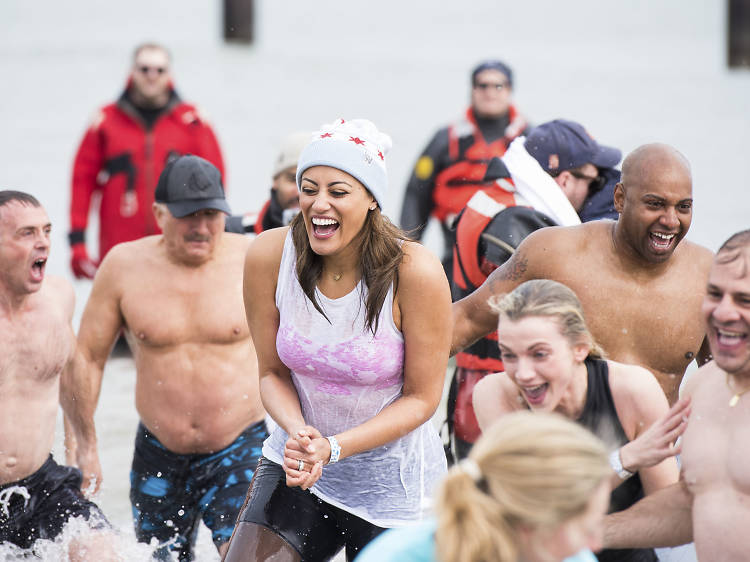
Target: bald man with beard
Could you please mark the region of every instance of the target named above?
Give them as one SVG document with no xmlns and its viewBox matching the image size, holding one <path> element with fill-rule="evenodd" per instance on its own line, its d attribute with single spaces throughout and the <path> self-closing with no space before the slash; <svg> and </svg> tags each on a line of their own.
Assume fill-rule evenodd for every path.
<svg viewBox="0 0 750 562">
<path fill-rule="evenodd" d="M 644 366 L 654 373 L 671 404 L 676 401 L 680 382 L 688 365 L 694 358 L 701 364 L 710 358 L 700 312 L 712 256 L 709 250 L 684 239 L 692 220 L 692 179 L 689 163 L 681 153 L 665 144 L 649 144 L 637 148 L 624 160 L 621 181 L 614 190 L 614 203 L 619 216 L 618 221 L 597 221 L 569 227 L 549 227 L 536 231 L 525 239 L 510 259 L 492 273 L 478 290 L 453 305 L 454 315 L 453 354 L 497 328 L 497 317 L 487 304 L 490 296 L 508 293 L 523 282 L 532 279 L 551 279 L 565 284 L 575 292 L 581 301 L 590 331 L 612 360 Z"/>
</svg>

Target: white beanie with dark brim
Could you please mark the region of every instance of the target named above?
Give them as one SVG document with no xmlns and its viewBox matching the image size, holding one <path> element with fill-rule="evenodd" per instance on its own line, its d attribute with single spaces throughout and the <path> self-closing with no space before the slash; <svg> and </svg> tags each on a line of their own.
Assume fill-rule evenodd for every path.
<svg viewBox="0 0 750 562">
<path fill-rule="evenodd" d="M 299 189 L 303 171 L 314 166 L 329 166 L 346 172 L 361 182 L 372 195 L 382 210 L 384 206 L 388 182 L 385 161 L 385 157 L 392 145 L 391 137 L 379 131 L 373 123 L 365 119 L 348 120 L 340 119 L 333 123 L 322 126 L 320 131 L 314 133 L 311 140 L 300 155 L 297 167 L 297 184 Z"/>
</svg>

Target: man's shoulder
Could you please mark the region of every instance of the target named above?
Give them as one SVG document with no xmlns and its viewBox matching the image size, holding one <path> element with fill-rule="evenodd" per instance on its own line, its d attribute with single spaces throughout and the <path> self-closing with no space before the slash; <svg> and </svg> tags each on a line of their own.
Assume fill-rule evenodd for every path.
<svg viewBox="0 0 750 562">
<path fill-rule="evenodd" d="M 156 253 L 163 238 L 163 234 L 157 234 L 143 237 L 138 239 L 126 242 L 120 243 L 114 246 L 107 255 L 108 258 L 111 255 L 115 259 L 119 260 L 132 258 L 138 255 Z"/>
<path fill-rule="evenodd" d="M 164 237 L 161 235 L 152 235 L 135 240 L 117 244 L 107 253 L 100 266 L 98 271 L 115 272 L 119 276 L 123 275 L 131 271 L 136 272 L 142 269 L 143 264 L 149 259 L 157 256 L 159 251 L 159 241 Z"/>
<path fill-rule="evenodd" d="M 707 271 L 710 267 L 713 261 L 714 253 L 706 247 L 686 239 L 680 242 L 681 255 L 683 259 L 689 260 L 693 266 L 702 267 Z"/>
<path fill-rule="evenodd" d="M 72 315 L 75 303 L 75 293 L 71 282 L 66 278 L 55 275 L 46 275 L 44 286 L 42 292 L 43 296 L 46 296 L 51 305 L 55 307 L 60 307 L 68 316 Z"/>
<path fill-rule="evenodd" d="M 697 393 L 708 392 L 711 387 L 717 384 L 724 385 L 725 381 L 726 373 L 712 360 L 692 372 L 684 383 L 681 394 L 685 396 L 693 396 Z"/>
<path fill-rule="evenodd" d="M 71 282 L 67 278 L 57 275 L 48 275 L 45 277 L 46 285 L 49 289 L 57 293 L 73 294 L 73 287 Z"/>
<path fill-rule="evenodd" d="M 221 243 L 226 255 L 233 259 L 236 258 L 244 259 L 247 250 L 253 238 L 245 234 L 241 234 L 232 232 L 223 232 L 222 234 Z"/>
<path fill-rule="evenodd" d="M 611 227 L 612 221 L 602 220 L 593 222 L 570 226 L 552 226 L 539 229 L 530 234 L 527 238 L 527 247 L 531 246 L 563 250 L 567 248 L 573 248 L 584 245 L 601 244 L 601 240 L 606 240 Z"/>
</svg>

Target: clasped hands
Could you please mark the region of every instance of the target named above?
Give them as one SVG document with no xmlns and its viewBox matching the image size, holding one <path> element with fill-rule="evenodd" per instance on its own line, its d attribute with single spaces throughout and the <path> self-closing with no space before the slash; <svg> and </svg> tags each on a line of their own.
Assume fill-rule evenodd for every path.
<svg viewBox="0 0 750 562">
<path fill-rule="evenodd" d="M 291 434 L 286 442 L 284 450 L 283 469 L 286 475 L 286 483 L 288 487 L 299 487 L 306 490 L 315 484 L 322 475 L 322 468 L 330 459 L 331 450 L 329 441 L 315 428 L 311 426 L 303 426 Z"/>
</svg>

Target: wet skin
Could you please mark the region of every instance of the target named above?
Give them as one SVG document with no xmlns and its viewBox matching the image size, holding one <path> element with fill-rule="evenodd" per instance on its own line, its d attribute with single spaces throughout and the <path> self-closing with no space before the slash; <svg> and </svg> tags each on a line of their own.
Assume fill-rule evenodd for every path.
<svg viewBox="0 0 750 562">
<path fill-rule="evenodd" d="M 525 280 L 550 278 L 571 287 L 581 301 L 590 331 L 609 357 L 619 362 L 644 366 L 655 374 L 671 404 L 676 400 L 678 387 L 687 366 L 700 352 L 708 353 L 704 343 L 705 331 L 701 323 L 700 310 L 711 259 L 710 251 L 684 239 L 692 213 L 692 194 L 689 174 L 669 151 L 659 146 L 648 149 L 656 161 L 641 156 L 644 165 L 650 166 L 648 173 L 631 169 L 615 190 L 615 206 L 621 216 L 617 222 L 598 221 L 577 226 L 546 228 L 533 233 L 524 240 L 512 258 L 495 271 L 477 291 L 453 305 L 454 317 L 453 353 L 495 329 L 496 317 L 486 304 L 491 295 L 507 293 Z"/>
</svg>

